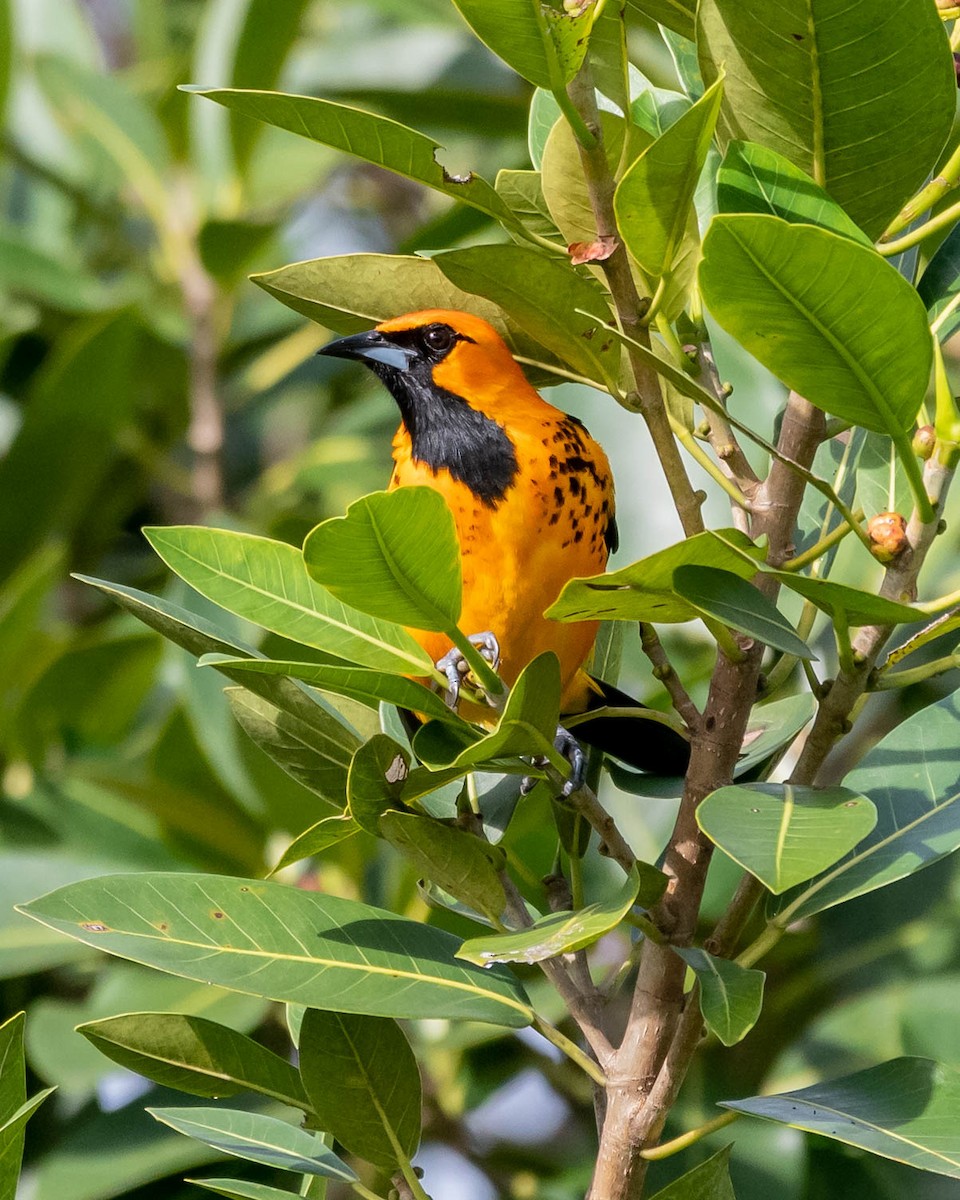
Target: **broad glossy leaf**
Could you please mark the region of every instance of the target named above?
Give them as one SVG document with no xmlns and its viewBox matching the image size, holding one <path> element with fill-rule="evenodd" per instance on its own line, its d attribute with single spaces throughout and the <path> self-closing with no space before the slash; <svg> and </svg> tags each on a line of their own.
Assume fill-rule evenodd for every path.
<svg viewBox="0 0 960 1200">
<path fill-rule="evenodd" d="M 501 307 L 518 325 L 561 360 L 590 379 L 615 381 L 619 378 L 621 353 L 619 344 L 599 323 L 611 321 L 610 307 L 602 289 L 592 279 L 577 272 L 567 261 L 524 246 L 503 244 L 472 247 L 436 255 L 434 260 L 441 271 L 460 289 L 480 295 Z M 585 317 L 578 309 L 594 315 Z"/>
<path fill-rule="evenodd" d="M 145 535 L 161 558 L 193 588 L 223 608 L 285 637 L 372 668 L 402 674 L 430 672 L 432 663 L 409 634 L 391 621 L 377 621 L 345 605 L 308 577 L 300 551 L 288 544 L 258 536 L 202 527 L 171 527 L 144 529 Z"/>
<path fill-rule="evenodd" d="M 743 1039 L 756 1023 L 761 1011 L 765 973 L 758 970 L 745 968 L 730 960 L 714 956 L 699 948 L 678 948 L 676 952 L 694 972 L 700 985 L 699 1004 L 707 1028 L 726 1046 L 733 1046 Z"/>
<path fill-rule="evenodd" d="M 776 216 L 789 222 L 813 224 L 866 245 L 872 245 L 870 240 L 846 213 L 810 175 L 781 154 L 758 143 L 733 140 L 729 143 L 717 176 L 717 196 L 719 211 L 723 213 L 758 213 Z"/>
<path fill-rule="evenodd" d="M 384 702 L 421 713 L 426 716 L 457 724 L 463 722 L 453 710 L 449 709 L 440 695 L 414 680 L 364 668 L 313 663 L 260 659 L 240 659 L 212 654 L 203 658 L 200 665 L 230 670 L 233 677 L 241 676 L 247 679 L 255 675 L 282 676 L 297 679 L 323 691 L 347 697 L 373 708 Z"/>
<path fill-rule="evenodd" d="M 780 571 L 768 571 L 785 586 L 805 597 L 832 616 L 844 614 L 849 624 L 854 625 L 878 624 L 889 625 L 914 622 L 927 619 L 929 615 L 906 604 L 900 603 L 882 596 L 828 580 L 803 575 L 799 573 Z"/>
<path fill-rule="evenodd" d="M 689 565 L 718 568 L 748 580 L 756 573 L 762 553 L 745 534 L 733 529 L 703 532 L 618 570 L 586 579 L 575 579 L 566 584 L 560 596 L 545 614 L 557 620 L 603 619 L 676 623 L 692 619 L 699 614 L 674 588 L 673 575 L 680 566 Z"/>
<path fill-rule="evenodd" d="M 838 860 L 869 835 L 878 820 L 875 805 L 865 796 L 844 786 L 819 789 L 784 784 L 750 783 L 723 787 L 710 794 L 697 809 L 697 822 L 708 837 L 776 894 L 813 877 Z"/>
<path fill-rule="evenodd" d="M 817 703 L 809 692 L 758 705 L 751 712 L 740 756 L 735 767 L 735 777 L 739 777 L 770 758 L 776 751 L 789 745 L 814 715 Z"/>
<path fill-rule="evenodd" d="M 206 1099 L 228 1097 L 244 1091 L 256 1092 L 293 1107 L 310 1108 L 296 1069 L 289 1062 L 243 1034 L 204 1017 L 164 1012 L 134 1012 L 78 1025 L 77 1030 L 112 1061 L 157 1083 Z"/>
<path fill-rule="evenodd" d="M 417 486 L 370 494 L 350 504 L 345 516 L 330 519 L 317 526 L 304 541 L 303 558 L 308 574 L 339 600 L 374 617 L 425 630 L 446 631 L 456 626 L 460 616 L 462 588 L 459 545 L 453 516 L 443 496 L 433 488 Z"/>
<path fill-rule="evenodd" d="M 479 39 L 521 76 L 538 87 L 553 89 L 564 86 L 577 73 L 584 59 L 593 18 L 593 5 L 588 5 L 577 16 L 545 5 L 526 3 L 517 4 L 514 0 L 454 0 L 455 5 Z"/>
<path fill-rule="evenodd" d="M 690 40 L 695 37 L 695 25 L 696 5 L 695 0 L 626 0 L 628 9 L 633 9 Z"/>
<path fill-rule="evenodd" d="M 418 873 L 474 911 L 492 920 L 501 919 L 506 904 L 506 898 L 499 873 L 505 862 L 503 851 L 461 829 L 445 824 L 430 817 L 388 809 L 381 816 L 379 822 L 380 833 L 408 859 Z"/>
<path fill-rule="evenodd" d="M 299 1173 L 352 1182 L 357 1177 L 350 1167 L 329 1149 L 318 1135 L 266 1114 L 221 1108 L 188 1107 L 184 1108 L 152 1108 L 146 1109 L 154 1118 L 178 1132 L 202 1142 L 225 1154 Z"/>
<path fill-rule="evenodd" d="M 650 1200 L 736 1200 L 729 1174 L 729 1161 L 732 1145 L 725 1147 L 656 1193 Z"/>
<path fill-rule="evenodd" d="M 921 0 L 911 0 L 887 9 L 879 22 L 869 0 L 785 0 L 772 6 L 764 0 L 702 0 L 698 12 L 698 44 L 703 77 L 709 82 L 723 69 L 728 80 L 720 128 L 723 141 L 736 138 L 758 142 L 780 153 L 817 180 L 870 237 L 876 237 L 932 169 L 949 133 L 955 105 L 955 84 L 947 39 L 936 9 Z"/>
<path fill-rule="evenodd" d="M 716 320 L 775 375 L 827 413 L 876 431 L 901 436 L 912 424 L 927 387 L 932 361 L 932 348 L 924 306 L 909 283 L 874 251 L 821 228 L 792 224 L 772 216 L 749 214 L 716 216 L 704 240 L 700 277 L 704 298 Z M 824 277 L 832 280 L 829 288 L 822 287 Z M 863 303 L 863 296 L 870 296 L 869 309 Z"/>
<path fill-rule="evenodd" d="M 517 756 L 546 754 L 551 750 L 559 718 L 560 684 L 559 663 L 555 654 L 549 651 L 540 655 L 525 667 L 511 689 L 496 728 L 484 737 L 469 741 L 458 731 L 431 721 L 419 731 L 414 740 L 414 749 L 423 763 L 430 767 L 477 767 L 497 759 Z"/>
<path fill-rule="evenodd" d="M 845 786 L 870 796 L 878 811 L 877 825 L 859 847 L 811 883 L 784 898 L 785 905 L 777 917 L 778 924 L 809 915 L 901 879 L 960 848 L 960 800 L 956 764 L 956 749 L 960 735 L 960 694 L 956 693 L 918 712 L 882 739 L 845 778 Z"/>
<path fill-rule="evenodd" d="M 348 781 L 348 812 L 360 828 L 379 837 L 379 817 L 385 810 L 398 805 L 409 773 L 409 755 L 399 744 L 385 734 L 377 734 L 358 748 L 351 763 Z"/>
<path fill-rule="evenodd" d="M 432 308 L 463 310 L 486 319 L 501 334 L 514 354 L 551 366 L 552 357 L 491 302 L 457 288 L 446 278 L 432 259 L 378 254 L 348 254 L 297 263 L 251 277 L 253 281 L 287 306 L 328 328 L 342 334 L 355 333 L 401 313 Z M 551 378 L 542 369 L 531 376 L 543 380 Z"/>
<path fill-rule="evenodd" d="M 588 947 L 615 928 L 634 905 L 640 885 L 640 873 L 634 867 L 615 894 L 606 901 L 592 903 L 575 912 L 556 912 L 540 918 L 528 929 L 503 935 L 487 934 L 463 942 L 457 957 L 479 965 L 509 962 L 537 962 Z"/>
<path fill-rule="evenodd" d="M 341 725 L 331 737 L 327 727 L 328 715 L 316 705 L 313 710 L 306 705 L 300 714 L 283 709 L 243 687 L 231 687 L 225 691 L 232 713 L 246 734 L 285 772 L 330 804 L 341 809 L 345 803 L 347 777 L 352 755 L 359 743 L 357 736 Z"/>
<path fill-rule="evenodd" d="M 348 815 L 344 813 L 324 818 L 304 831 L 287 848 L 270 874 L 276 874 L 284 868 L 307 857 L 312 857 L 360 832 L 360 826 Z"/>
<path fill-rule="evenodd" d="M 785 653 L 810 660 L 817 657 L 768 597 L 737 574 L 711 567 L 683 565 L 674 572 L 674 585 L 678 593 L 702 615 L 720 622 Z"/>
<path fill-rule="evenodd" d="M 175 974 L 216 983 L 239 991 L 316 1007 L 399 1017 L 463 1017 L 520 1027 L 532 1018 L 522 990 L 510 973 L 478 970 L 455 961 L 458 940 L 451 935 L 361 903 L 263 881 L 209 875 L 147 872 L 139 875 L 115 875 L 69 885 L 20 908 L 25 914 L 90 946 Z"/>
<path fill-rule="evenodd" d="M 689 211 L 712 137 L 722 96 L 723 84 L 719 79 L 700 99 L 671 125 L 634 161 L 618 185 L 614 200 L 617 222 L 627 248 L 648 274 L 658 278 L 670 270 L 686 233 Z"/>
<path fill-rule="evenodd" d="M 349 106 L 318 98 L 258 90 L 189 88 L 192 92 L 213 100 L 236 112 L 342 151 L 413 180 L 478 209 L 509 226 L 515 223 L 512 214 L 489 183 L 472 173 L 464 176 L 451 176 L 436 158 L 442 147 L 426 135 L 390 119 Z"/>
<path fill-rule="evenodd" d="M 289 1200 L 293 1197 L 299 1200 L 301 1193 L 282 1190 L 271 1186 L 242 1180 L 215 1178 L 191 1179 L 187 1178 L 184 1182 L 189 1183 L 233 1200 Z"/>
<path fill-rule="evenodd" d="M 414 1055 L 400 1027 L 392 1020 L 308 1009 L 303 1019 L 299 1043 L 301 1073 L 320 1125 L 349 1151 L 391 1173 L 398 1167 L 398 1151 L 408 1159 L 415 1155 L 420 1139 L 422 1097 L 420 1075 Z"/>
<path fill-rule="evenodd" d="M 854 1074 L 798 1090 L 768 1096 L 723 1102 L 725 1107 L 806 1130 L 930 1172 L 960 1179 L 960 1069 L 927 1059 L 905 1056 Z"/>
</svg>

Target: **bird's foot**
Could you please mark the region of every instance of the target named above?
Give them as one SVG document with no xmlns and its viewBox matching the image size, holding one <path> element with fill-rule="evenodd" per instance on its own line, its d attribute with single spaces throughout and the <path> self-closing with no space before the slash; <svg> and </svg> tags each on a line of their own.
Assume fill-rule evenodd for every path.
<svg viewBox="0 0 960 1200">
<path fill-rule="evenodd" d="M 579 742 L 564 726 L 558 725 L 554 741 L 555 747 L 571 766 L 570 774 L 563 786 L 560 794 L 561 798 L 567 798 L 582 787 L 585 781 L 586 759 Z M 537 780 L 527 775 L 521 783 L 521 795 L 527 795 L 536 784 Z M 533 760 L 538 767 L 548 764 L 544 757 Z"/>
<path fill-rule="evenodd" d="M 448 708 L 455 709 L 459 700 L 461 684 L 470 671 L 468 662 L 459 648 L 454 647 L 437 662 L 435 667 L 446 676 L 448 688 L 444 698 Z M 482 657 L 496 670 L 500 662 L 500 647 L 495 634 L 488 632 L 470 635 L 468 639 L 478 650 Z"/>
</svg>

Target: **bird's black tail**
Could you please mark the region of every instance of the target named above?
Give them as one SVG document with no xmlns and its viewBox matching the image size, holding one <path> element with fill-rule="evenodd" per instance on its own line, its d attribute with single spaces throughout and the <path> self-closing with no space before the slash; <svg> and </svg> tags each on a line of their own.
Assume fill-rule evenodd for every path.
<svg viewBox="0 0 960 1200">
<path fill-rule="evenodd" d="M 639 716 L 611 715 L 608 709 L 654 712 L 619 688 L 590 676 L 592 686 L 585 713 L 596 712 L 596 717 L 578 720 L 571 730 L 579 741 L 609 754 L 628 765 L 648 773 L 663 776 L 681 776 L 685 774 L 690 756 L 690 742 L 672 726 L 655 719 L 645 719 Z"/>
</svg>

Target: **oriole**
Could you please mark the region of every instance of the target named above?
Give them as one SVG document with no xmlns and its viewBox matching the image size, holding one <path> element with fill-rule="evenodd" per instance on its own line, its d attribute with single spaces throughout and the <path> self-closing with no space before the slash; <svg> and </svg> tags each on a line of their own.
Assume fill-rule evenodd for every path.
<svg viewBox="0 0 960 1200">
<path fill-rule="evenodd" d="M 612 473 L 605 453 L 580 421 L 547 403 L 529 383 L 497 331 L 485 320 L 464 312 L 435 309 L 411 313 L 383 322 L 370 331 L 338 339 L 320 350 L 322 354 L 359 360 L 373 370 L 398 402 L 402 420 L 393 442 L 394 468 L 389 489 L 422 484 L 440 491 L 453 514 L 461 550 L 463 591 L 461 626 L 468 635 L 492 632 L 499 646 L 501 676 L 509 686 L 532 657 L 551 649 L 560 661 L 563 714 L 581 713 L 605 704 L 637 706 L 637 701 L 593 679 L 582 669 L 596 638 L 597 622 L 559 623 L 542 615 L 571 578 L 601 573 L 618 541 Z M 682 771 L 687 751 L 686 741 L 666 727 L 621 717 L 577 727 L 581 738 L 648 770 Z M 433 660 L 440 661 L 452 647 L 442 634 L 410 630 Z"/>
</svg>

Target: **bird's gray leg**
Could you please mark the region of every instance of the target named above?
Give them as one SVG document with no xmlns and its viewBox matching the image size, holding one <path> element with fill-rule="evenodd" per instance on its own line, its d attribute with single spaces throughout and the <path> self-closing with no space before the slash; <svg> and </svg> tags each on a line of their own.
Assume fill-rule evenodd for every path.
<svg viewBox="0 0 960 1200">
<path fill-rule="evenodd" d="M 458 702 L 462 680 L 469 672 L 469 666 L 461 650 L 454 646 L 447 654 L 437 661 L 436 666 L 446 677 L 449 687 L 444 698 L 448 707 L 455 709 Z M 500 662 L 500 648 L 496 636 L 490 631 L 468 636 L 468 640 L 477 648 L 484 659 L 496 670 Z"/>
<path fill-rule="evenodd" d="M 585 781 L 586 759 L 579 742 L 564 726 L 558 724 L 553 745 L 571 765 L 571 772 L 560 793 L 561 797 L 566 798 L 582 787 Z M 533 788 L 538 780 L 528 776 L 521 782 L 521 794 L 526 796 Z M 538 766 L 545 766 L 548 761 L 544 758 L 536 758 L 533 763 Z"/>
</svg>

